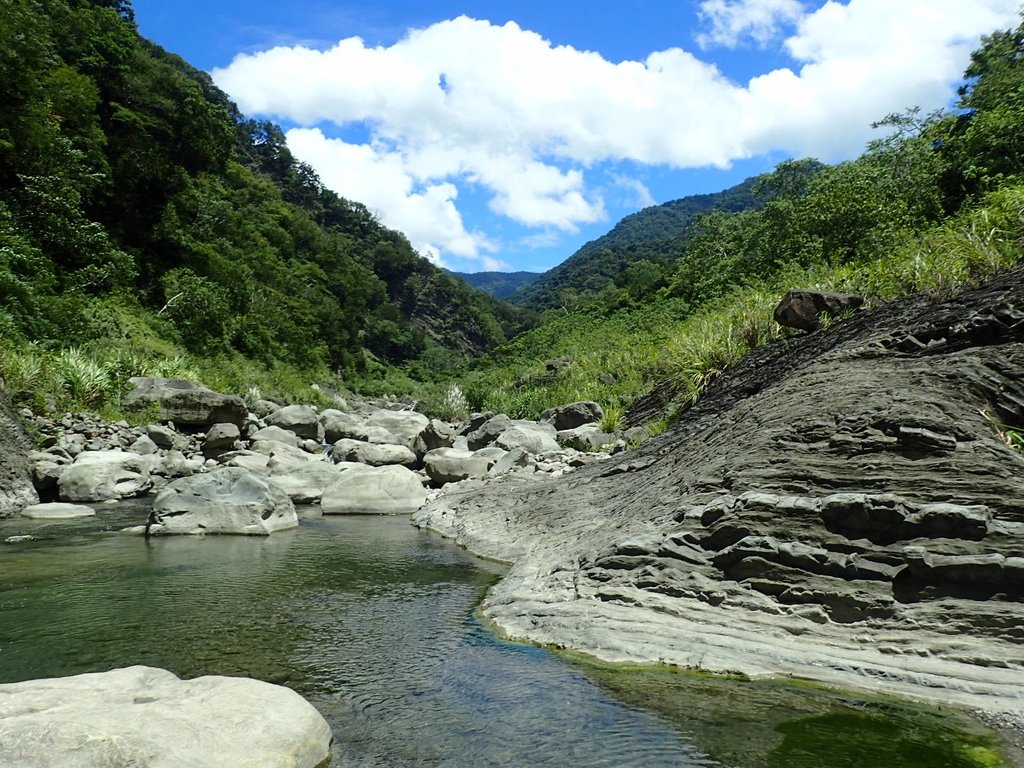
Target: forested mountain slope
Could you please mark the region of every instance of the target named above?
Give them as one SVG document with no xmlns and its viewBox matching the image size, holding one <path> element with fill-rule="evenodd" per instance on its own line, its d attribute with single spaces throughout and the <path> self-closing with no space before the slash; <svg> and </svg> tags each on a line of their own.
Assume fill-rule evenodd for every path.
<svg viewBox="0 0 1024 768">
<path fill-rule="evenodd" d="M 449 272 L 454 276 L 473 287 L 502 300 L 509 300 L 528 286 L 541 279 L 544 273 L 523 271 L 507 272 L 488 271 L 473 273 Z"/>
<path fill-rule="evenodd" d="M 201 355 L 240 354 L 266 365 L 285 363 L 305 368 L 358 369 L 374 358 L 391 364 L 418 357 L 431 348 L 446 348 L 460 357 L 480 353 L 519 330 L 525 314 L 471 289 L 420 257 L 402 234 L 381 226 L 363 205 L 341 198 L 323 186 L 311 168 L 294 160 L 277 125 L 245 119 L 205 73 L 138 36 L 130 3 L 123 0 L 8 0 L 0 17 L 0 332 L 6 340 L 58 344 L 130 344 L 157 337 Z"/>
<path fill-rule="evenodd" d="M 621 277 L 629 267 L 640 262 L 650 262 L 647 272 L 672 263 L 684 253 L 689 228 L 697 217 L 713 210 L 740 211 L 756 208 L 763 200 L 763 196 L 755 192 L 756 179 L 751 178 L 731 188 L 717 193 L 694 195 L 643 209 L 622 219 L 607 234 L 587 243 L 562 263 L 545 273 L 537 280 L 509 298 L 516 303 L 538 310 L 554 308 L 565 304 L 568 298 L 588 293 L 596 293 L 609 286 L 642 278 L 642 274 Z M 638 273 L 644 273 L 642 265 L 633 269 Z"/>
</svg>

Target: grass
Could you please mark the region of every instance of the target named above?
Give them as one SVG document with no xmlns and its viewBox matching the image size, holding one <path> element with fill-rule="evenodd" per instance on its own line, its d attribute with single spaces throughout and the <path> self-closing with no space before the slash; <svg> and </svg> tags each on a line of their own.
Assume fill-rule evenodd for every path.
<svg viewBox="0 0 1024 768">
<path fill-rule="evenodd" d="M 877 258 L 856 263 L 786 269 L 773 278 L 754 281 L 695 311 L 675 300 L 659 300 L 641 308 L 604 315 L 592 311 L 558 316 L 499 350 L 490 365 L 471 374 L 466 389 L 473 408 L 500 411 L 515 417 L 536 417 L 543 409 L 575 400 L 595 400 L 612 407 L 625 408 L 660 381 L 671 380 L 680 392 L 683 409 L 697 402 L 707 387 L 753 348 L 783 338 L 787 332 L 772 321 L 772 308 L 786 290 L 795 287 L 858 293 L 874 304 L 926 291 L 941 299 L 1020 263 L 1024 241 L 1024 187 L 1006 187 L 986 197 L 980 205 L 964 211 L 923 233 L 906 233 L 895 238 Z M 545 370 L 542 360 L 570 356 L 572 364 L 556 374 Z M 602 384 L 599 377 L 608 371 L 618 377 L 613 385 Z"/>
</svg>

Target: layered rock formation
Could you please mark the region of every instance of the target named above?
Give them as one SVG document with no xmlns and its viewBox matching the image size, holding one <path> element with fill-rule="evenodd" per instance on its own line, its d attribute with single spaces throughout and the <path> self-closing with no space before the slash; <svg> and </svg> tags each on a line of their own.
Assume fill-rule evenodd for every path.
<svg viewBox="0 0 1024 768">
<path fill-rule="evenodd" d="M 723 376 L 671 430 L 630 452 L 555 480 L 516 477 L 447 491 L 413 518 L 483 555 L 515 562 L 509 574 L 486 598 L 484 613 L 511 637 L 575 648 L 610 660 L 659 662 L 755 675 L 797 675 L 837 684 L 1019 713 L 1024 707 L 1024 459 L 1009 443 L 1024 421 L 1024 273 L 1018 271 L 947 302 L 919 298 L 870 310 L 823 330 L 759 349 Z"/>
</svg>

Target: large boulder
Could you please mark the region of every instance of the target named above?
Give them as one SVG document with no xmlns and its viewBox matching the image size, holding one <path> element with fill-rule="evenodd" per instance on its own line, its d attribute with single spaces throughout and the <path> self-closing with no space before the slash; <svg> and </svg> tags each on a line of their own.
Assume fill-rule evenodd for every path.
<svg viewBox="0 0 1024 768">
<path fill-rule="evenodd" d="M 321 440 L 324 435 L 324 429 L 320 422 L 319 414 L 313 407 L 306 405 L 290 405 L 279 409 L 266 417 L 267 425 L 276 426 L 292 432 L 300 438 L 307 439 Z"/>
<path fill-rule="evenodd" d="M 809 290 L 790 290 L 774 309 L 773 317 L 779 325 L 807 331 L 813 331 L 819 329 L 822 323 L 822 315 L 828 315 L 834 318 L 845 312 L 855 310 L 864 304 L 864 298 L 860 295 L 833 293 Z"/>
<path fill-rule="evenodd" d="M 595 401 L 580 401 L 555 407 L 542 412 L 540 421 L 554 425 L 556 431 L 571 430 L 586 424 L 600 422 L 604 415 L 603 408 Z"/>
<path fill-rule="evenodd" d="M 232 423 L 240 427 L 244 424 L 247 412 L 244 401 L 238 396 L 218 393 L 183 380 L 154 377 L 134 377 L 129 381 L 136 387 L 124 398 L 123 405 L 127 410 L 138 411 L 154 406 L 161 421 L 169 421 L 178 426 L 205 428 L 220 422 Z"/>
<path fill-rule="evenodd" d="M 289 462 L 281 462 L 273 458 L 268 466 L 270 480 L 285 491 L 294 503 L 314 503 L 320 500 L 325 489 L 337 481 L 346 469 L 341 466 L 324 462 L 307 462 L 301 465 L 295 465 Z"/>
<path fill-rule="evenodd" d="M 512 421 L 506 414 L 498 414 L 488 419 L 478 427 L 466 434 L 467 443 L 470 450 L 477 450 L 486 447 L 495 441 L 499 435 L 512 425 Z"/>
<path fill-rule="evenodd" d="M 424 457 L 424 465 L 426 473 L 434 485 L 438 486 L 471 478 L 481 478 L 487 476 L 488 471 L 495 461 L 487 457 L 478 455 L 473 452 L 451 448 L 439 448 L 427 452 Z"/>
<path fill-rule="evenodd" d="M 205 474 L 194 475 L 173 481 L 159 492 L 154 501 L 147 529 L 150 534 L 231 534 L 266 535 L 276 531 L 297 527 L 298 521 L 293 503 L 285 491 L 262 476 L 246 469 L 235 467 L 222 467 Z"/>
<path fill-rule="evenodd" d="M 412 466 L 416 464 L 417 459 L 412 450 L 404 445 L 367 443 L 362 441 L 343 439 L 336 442 L 331 450 L 335 460 L 361 463 L 373 466 L 398 465 Z"/>
<path fill-rule="evenodd" d="M 273 441 L 290 445 L 293 447 L 300 447 L 300 439 L 296 434 L 290 430 L 275 425 L 271 425 L 258 430 L 253 433 L 250 438 L 252 442 L 263 441 Z"/>
<path fill-rule="evenodd" d="M 365 425 L 365 418 L 356 414 L 346 413 L 336 409 L 326 409 L 320 413 L 319 417 L 324 431 L 324 439 L 331 444 L 345 438 L 367 440 Z"/>
<path fill-rule="evenodd" d="M 506 450 L 511 450 L 520 446 L 533 454 L 540 454 L 551 451 L 559 451 L 560 447 L 556 438 L 557 434 L 554 426 L 525 420 L 518 420 L 510 423 L 508 427 L 500 433 L 494 442 L 495 445 Z"/>
<path fill-rule="evenodd" d="M 324 514 L 411 514 L 425 502 L 427 495 L 419 476 L 399 464 L 380 467 L 353 468 L 346 471 L 339 480 L 324 491 L 321 503 Z"/>
<path fill-rule="evenodd" d="M 379 410 L 371 414 L 366 421 L 366 427 L 371 428 L 375 427 L 384 429 L 395 438 L 392 442 L 412 449 L 418 436 L 429 425 L 429 419 L 424 415 L 414 411 L 401 411 Z"/>
<path fill-rule="evenodd" d="M 148 473 L 158 457 L 144 457 L 138 454 L 115 451 L 94 451 L 80 453 L 72 464 L 64 468 L 57 482 L 58 496 L 64 502 L 95 502 L 129 498 L 145 494 L 153 485 Z"/>
<path fill-rule="evenodd" d="M 219 423 L 213 425 L 207 432 L 203 447 L 205 451 L 224 451 L 234 449 L 241 436 L 240 429 L 236 424 L 230 423 Z"/>
<path fill-rule="evenodd" d="M 427 452 L 441 448 L 448 448 L 453 447 L 456 436 L 456 429 L 445 422 L 433 418 L 415 440 L 414 450 L 418 456 L 423 457 Z"/>
<path fill-rule="evenodd" d="M 225 766 L 287 766 L 295 768 L 315 768 L 329 759 L 331 728 L 314 707 L 291 689 L 252 679 L 208 676 L 183 681 L 163 669 L 137 666 L 97 673 L 0 685 L 0 768 L 97 768 L 104 765 L 113 768 L 221 768 Z"/>
</svg>

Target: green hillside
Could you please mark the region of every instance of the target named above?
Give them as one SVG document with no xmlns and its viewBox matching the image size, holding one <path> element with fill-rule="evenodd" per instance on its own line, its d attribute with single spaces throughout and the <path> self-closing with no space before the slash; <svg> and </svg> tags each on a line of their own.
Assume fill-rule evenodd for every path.
<svg viewBox="0 0 1024 768">
<path fill-rule="evenodd" d="M 474 273 L 448 272 L 471 286 L 496 298 L 504 300 L 509 300 L 528 286 L 542 278 L 543 273 L 523 271 L 507 272 L 488 271 Z"/>
<path fill-rule="evenodd" d="M 139 36 L 129 2 L 118 0 L 9 0 L 0 21 L 0 336 L 9 347 L 29 344 L 44 357 L 72 345 L 103 363 L 115 349 L 132 358 L 131 368 L 181 354 L 269 370 L 281 366 L 321 374 L 362 375 L 390 365 L 426 360 L 439 369 L 485 351 L 521 330 L 527 315 L 469 287 L 420 258 L 403 235 L 382 226 L 364 206 L 327 191 L 311 168 L 294 160 L 277 125 L 246 119 L 206 75 Z"/>
<path fill-rule="evenodd" d="M 649 289 L 651 283 L 659 282 L 667 267 L 684 253 L 689 228 L 697 217 L 712 210 L 741 211 L 756 208 L 764 198 L 755 192 L 756 179 L 748 179 L 740 184 L 721 192 L 690 196 L 647 208 L 623 218 L 611 231 L 601 237 L 587 243 L 562 263 L 545 273 L 527 287 L 508 298 L 518 304 L 539 310 L 558 308 L 574 301 L 581 295 L 598 293 L 607 288 L 639 280 L 643 282 L 642 290 Z M 623 276 L 629 267 L 641 262 L 632 275 Z"/>
</svg>

